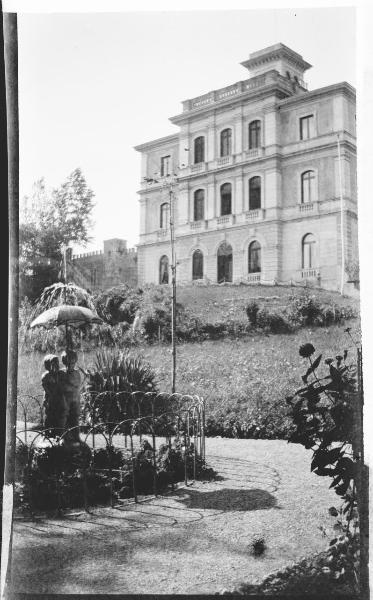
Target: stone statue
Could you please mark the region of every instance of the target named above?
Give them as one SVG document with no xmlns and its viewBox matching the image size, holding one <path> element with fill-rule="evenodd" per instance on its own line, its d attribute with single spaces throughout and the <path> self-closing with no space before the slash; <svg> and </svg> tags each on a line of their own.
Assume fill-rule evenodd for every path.
<svg viewBox="0 0 373 600">
<path fill-rule="evenodd" d="M 65 425 L 65 429 L 69 429 L 75 427 L 75 429 L 67 434 L 66 441 L 75 442 L 80 442 L 79 433 L 80 401 L 80 395 L 82 384 L 82 378 L 80 372 L 76 369 L 77 357 L 77 353 L 73 350 L 67 350 L 62 353 L 61 358 L 66 370 L 61 372 L 62 374 L 62 387 L 66 408 Z"/>
<path fill-rule="evenodd" d="M 65 428 L 66 416 L 66 406 L 64 396 L 62 379 L 64 374 L 59 368 L 59 358 L 55 355 L 49 354 L 44 357 L 44 365 L 46 370 L 42 377 L 42 384 L 44 391 L 45 428 L 49 430 L 52 435 L 60 435 Z"/>
</svg>

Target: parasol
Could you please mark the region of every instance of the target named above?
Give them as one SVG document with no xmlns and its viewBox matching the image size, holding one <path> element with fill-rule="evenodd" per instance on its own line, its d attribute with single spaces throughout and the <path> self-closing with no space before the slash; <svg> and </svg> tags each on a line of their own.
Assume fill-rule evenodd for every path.
<svg viewBox="0 0 373 600">
<path fill-rule="evenodd" d="M 100 324 L 104 321 L 89 309 L 84 307 L 72 305 L 57 305 L 45 311 L 32 321 L 30 325 L 31 328 L 41 326 L 48 328 L 61 325 L 70 325 L 77 327 L 88 323 L 93 324 Z"/>
<path fill-rule="evenodd" d="M 66 328 L 66 339 L 67 345 L 69 345 L 68 326 L 70 325 L 76 327 L 86 324 L 100 324 L 103 322 L 101 318 L 90 309 L 80 306 L 62 304 L 64 305 L 58 305 L 48 309 L 35 318 L 30 325 L 31 328 L 42 326 L 48 329 L 57 326 L 64 325 Z"/>
</svg>

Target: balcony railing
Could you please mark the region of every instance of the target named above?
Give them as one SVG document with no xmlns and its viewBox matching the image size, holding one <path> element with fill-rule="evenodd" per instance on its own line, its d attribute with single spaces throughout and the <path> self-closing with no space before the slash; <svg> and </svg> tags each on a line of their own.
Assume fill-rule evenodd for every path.
<svg viewBox="0 0 373 600">
<path fill-rule="evenodd" d="M 220 225 L 232 224 L 233 220 L 233 215 L 225 215 L 223 216 L 217 217 L 217 224 Z"/>
<path fill-rule="evenodd" d="M 232 162 L 232 156 L 223 156 L 225 157 L 221 157 L 217 158 L 216 163 L 218 167 L 219 167 L 233 163 Z"/>
<path fill-rule="evenodd" d="M 206 166 L 205 162 L 199 162 L 201 163 L 196 163 L 191 165 L 190 168 L 190 170 L 192 173 L 197 172 L 204 171 Z"/>
<path fill-rule="evenodd" d="M 306 212 L 313 212 L 314 210 L 314 204 L 312 203 L 304 203 L 299 205 L 299 211 L 303 213 Z"/>
<path fill-rule="evenodd" d="M 245 212 L 245 217 L 246 221 L 250 221 L 251 222 L 261 220 L 265 219 L 264 218 L 264 209 L 253 209 L 255 210 L 250 210 Z"/>
<path fill-rule="evenodd" d="M 198 229 L 202 228 L 203 221 L 201 220 L 197 220 L 199 221 L 192 221 L 190 224 L 191 229 Z"/>
<path fill-rule="evenodd" d="M 317 269 L 303 269 L 301 273 L 302 279 L 316 278 L 319 277 L 319 270 Z"/>
<path fill-rule="evenodd" d="M 261 273 L 252 273 L 247 275 L 247 282 L 250 283 L 257 283 L 261 281 Z"/>
<path fill-rule="evenodd" d="M 290 88 L 291 82 L 277 72 L 272 70 L 272 71 L 252 77 L 246 80 L 241 81 L 229 86 L 215 90 L 191 99 L 183 101 L 183 112 L 193 110 L 199 109 L 216 102 L 220 102 L 256 89 L 276 82 L 280 82 Z M 303 80 L 299 80 L 300 86 L 307 90 L 307 85 Z"/>
<path fill-rule="evenodd" d="M 166 237 L 168 233 L 169 230 L 167 229 L 161 229 L 157 231 L 157 235 L 158 239 L 162 239 Z"/>
<path fill-rule="evenodd" d="M 263 155 L 263 148 L 261 147 L 257 147 L 259 148 L 255 148 L 248 150 L 246 150 L 243 155 L 243 158 L 247 160 L 251 160 L 262 157 Z"/>
</svg>

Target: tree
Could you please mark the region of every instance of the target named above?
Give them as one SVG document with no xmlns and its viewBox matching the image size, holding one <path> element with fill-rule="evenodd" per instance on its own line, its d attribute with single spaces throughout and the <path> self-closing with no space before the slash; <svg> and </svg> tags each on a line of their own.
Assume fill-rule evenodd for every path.
<svg viewBox="0 0 373 600">
<path fill-rule="evenodd" d="M 35 299 L 39 295 L 43 288 L 57 281 L 62 271 L 63 248 L 72 243 L 86 244 L 89 240 L 89 230 L 91 226 L 91 215 L 93 207 L 93 191 L 88 187 L 85 179 L 80 169 L 75 169 L 63 184 L 58 188 L 48 191 L 43 178 L 35 183 L 31 197 L 24 198 L 20 213 L 20 287 L 21 297 L 27 296 L 31 299 Z"/>
</svg>

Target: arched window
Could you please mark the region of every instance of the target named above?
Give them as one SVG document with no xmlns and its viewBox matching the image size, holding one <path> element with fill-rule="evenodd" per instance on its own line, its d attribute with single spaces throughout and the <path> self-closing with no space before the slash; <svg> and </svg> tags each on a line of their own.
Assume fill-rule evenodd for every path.
<svg viewBox="0 0 373 600">
<path fill-rule="evenodd" d="M 232 195 L 232 187 L 230 183 L 226 183 L 221 186 L 220 190 L 221 204 L 221 216 L 227 215 L 231 215 Z"/>
<path fill-rule="evenodd" d="M 97 282 L 97 268 L 92 268 L 91 273 L 91 286 L 95 286 Z"/>
<path fill-rule="evenodd" d="M 261 179 L 258 175 L 249 179 L 249 210 L 261 209 Z"/>
<path fill-rule="evenodd" d="M 220 135 L 220 156 L 223 157 L 231 155 L 232 151 L 232 130 L 228 128 L 228 129 L 223 130 Z"/>
<path fill-rule="evenodd" d="M 249 125 L 249 149 L 254 149 L 259 147 L 261 142 L 260 143 L 261 131 L 261 124 L 260 120 L 254 120 L 256 121 L 252 121 Z"/>
<path fill-rule="evenodd" d="M 315 257 L 316 245 L 316 241 L 313 234 L 309 233 L 304 236 L 302 242 L 302 268 L 307 269 L 314 268 L 316 265 Z"/>
<path fill-rule="evenodd" d="M 218 283 L 227 282 L 232 282 L 233 270 L 233 253 L 231 245 L 225 242 L 222 242 L 218 249 L 217 256 L 217 263 L 218 271 L 217 275 Z"/>
<path fill-rule="evenodd" d="M 315 182 L 316 184 L 315 172 L 311 170 L 304 172 L 301 176 L 301 203 L 313 203 L 316 199 L 316 187 Z"/>
<path fill-rule="evenodd" d="M 163 203 L 160 207 L 160 228 L 163 229 L 168 229 L 169 227 L 170 214 L 169 213 L 169 203 Z"/>
<path fill-rule="evenodd" d="M 193 280 L 202 279 L 203 277 L 203 254 L 200 249 L 199 251 L 198 249 L 193 253 L 192 264 L 192 276 Z"/>
<path fill-rule="evenodd" d="M 194 141 L 194 162 L 195 164 L 199 163 L 204 162 L 205 158 L 205 140 L 203 136 L 199 136 L 201 137 L 197 137 Z"/>
<path fill-rule="evenodd" d="M 160 260 L 159 267 L 159 283 L 162 284 L 168 284 L 169 280 L 169 263 L 167 255 L 163 255 Z"/>
<path fill-rule="evenodd" d="M 194 221 L 204 220 L 204 191 L 203 189 L 199 189 L 194 192 Z"/>
<path fill-rule="evenodd" d="M 261 273 L 261 247 L 258 241 L 254 241 L 250 243 L 248 251 L 248 273 Z"/>
</svg>

